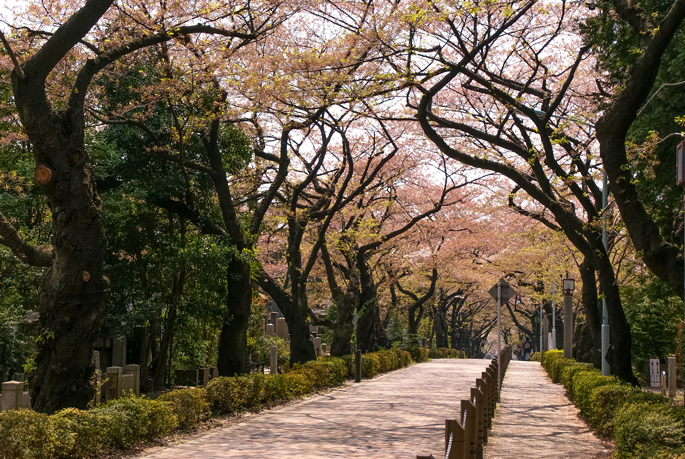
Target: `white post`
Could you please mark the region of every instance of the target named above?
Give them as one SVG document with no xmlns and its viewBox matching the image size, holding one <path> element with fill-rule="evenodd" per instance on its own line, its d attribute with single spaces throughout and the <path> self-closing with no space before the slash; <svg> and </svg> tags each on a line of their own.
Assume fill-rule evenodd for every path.
<svg viewBox="0 0 685 459">
<path fill-rule="evenodd" d="M 668 393 L 671 398 L 675 397 L 676 393 L 676 360 L 675 356 L 668 356 Z"/>
<path fill-rule="evenodd" d="M 564 297 L 564 358 L 569 359 L 573 358 L 572 352 L 573 332 L 574 325 L 573 316 L 573 298 L 572 294 L 567 295 L 565 292 Z"/>
<path fill-rule="evenodd" d="M 278 371 L 277 362 L 278 349 L 277 346 L 272 346 L 270 350 L 270 374 L 277 374 Z"/>
<path fill-rule="evenodd" d="M 544 348 L 543 345 L 544 330 L 543 329 L 543 300 L 541 300 L 540 305 L 540 343 L 539 352 L 542 353 Z"/>
</svg>

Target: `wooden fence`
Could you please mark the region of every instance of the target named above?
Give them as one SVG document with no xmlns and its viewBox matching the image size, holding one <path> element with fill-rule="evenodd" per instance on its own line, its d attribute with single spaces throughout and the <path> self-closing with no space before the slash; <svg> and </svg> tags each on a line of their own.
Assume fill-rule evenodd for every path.
<svg viewBox="0 0 685 459">
<path fill-rule="evenodd" d="M 445 419 L 445 459 L 483 459 L 483 447 L 487 444 L 488 431 L 491 428 L 497 402 L 499 398 L 501 389 L 498 385 L 498 371 L 501 382 L 511 359 L 512 351 L 510 346 L 506 346 L 502 351 L 501 360 L 501 366 L 499 368 L 495 357 L 487 368 L 475 382 L 475 386 L 471 387 L 469 399 L 461 401 L 459 418 L 455 419 Z M 436 459 L 430 454 L 419 454 L 416 459 Z"/>
</svg>

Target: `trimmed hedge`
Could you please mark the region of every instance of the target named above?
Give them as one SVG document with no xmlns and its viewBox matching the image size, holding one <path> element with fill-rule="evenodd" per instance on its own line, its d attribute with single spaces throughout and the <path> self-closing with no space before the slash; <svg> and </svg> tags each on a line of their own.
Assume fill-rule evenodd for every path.
<svg viewBox="0 0 685 459">
<path fill-rule="evenodd" d="M 97 457 L 113 449 L 126 449 L 143 440 L 150 440 L 166 436 L 176 429 L 190 429 L 210 414 L 210 407 L 216 412 L 233 413 L 249 408 L 286 401 L 329 387 L 342 385 L 350 377 L 354 377 L 354 360 L 351 355 L 342 358 L 324 357 L 301 365 L 295 364 L 290 372 L 274 375 L 253 374 L 248 376 L 220 377 L 212 379 L 206 387 L 176 390 L 163 394 L 156 400 L 130 395 L 86 411 L 70 408 L 50 416 L 29 410 L 13 410 L 0 413 L 0 456 L 4 459 L 49 459 Z M 362 358 L 363 377 L 367 377 L 404 367 L 412 363 L 410 352 L 393 349 L 364 354 Z"/>
<path fill-rule="evenodd" d="M 429 358 L 442 359 L 448 358 L 457 359 L 462 359 L 466 358 L 465 353 L 461 351 L 456 349 L 446 348 L 436 348 L 434 349 L 430 349 L 428 356 Z"/>
<path fill-rule="evenodd" d="M 173 412 L 177 417 L 179 429 L 188 429 L 201 422 L 204 417 L 210 414 L 209 410 L 208 395 L 207 391 L 202 388 L 190 388 L 183 390 L 175 390 L 161 395 L 157 400 L 161 402 L 168 402 Z"/>
<path fill-rule="evenodd" d="M 5 459 L 25 459 L 95 457 L 101 453 L 115 448 L 124 449 L 139 441 L 169 435 L 177 426 L 177 418 L 168 403 L 149 399 L 142 397 L 128 396 L 108 403 L 87 411 L 69 408 L 50 416 L 27 409 L 6 411 L 0 414 L 0 451 Z"/>
<path fill-rule="evenodd" d="M 588 364 L 579 363 L 572 359 L 563 359 L 563 351 L 550 351 L 542 355 L 542 364 L 554 382 L 563 384 L 568 394 L 593 428 L 602 435 L 614 435 L 617 449 L 614 457 L 621 459 L 674 458 L 685 458 L 685 411 L 680 407 L 671 406 L 668 399 L 658 394 L 644 392 L 625 383 L 612 376 L 602 376 L 600 371 Z"/>
</svg>

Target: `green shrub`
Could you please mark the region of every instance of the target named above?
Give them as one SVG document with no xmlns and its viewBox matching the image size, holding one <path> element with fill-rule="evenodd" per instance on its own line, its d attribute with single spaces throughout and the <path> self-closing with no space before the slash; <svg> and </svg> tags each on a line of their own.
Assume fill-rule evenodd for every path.
<svg viewBox="0 0 685 459">
<path fill-rule="evenodd" d="M 568 397 L 572 400 L 574 400 L 574 395 L 573 376 L 579 371 L 586 371 L 594 369 L 593 365 L 589 363 L 585 363 L 577 362 L 574 359 L 573 363 L 565 365 L 561 368 L 561 380 L 567 392 Z"/>
<path fill-rule="evenodd" d="M 157 399 L 161 402 L 167 402 L 178 419 L 178 424 L 181 429 L 187 429 L 201 422 L 204 416 L 208 414 L 209 408 L 209 404 L 207 400 L 207 391 L 202 388 L 191 388 L 187 389 L 176 390 L 163 394 Z"/>
<path fill-rule="evenodd" d="M 442 359 L 447 358 L 463 358 L 461 351 L 455 349 L 447 348 L 437 348 L 429 350 L 428 358 L 438 358 Z"/>
<path fill-rule="evenodd" d="M 318 363 L 317 361 L 309 361 L 302 365 L 297 363 L 292 366 L 291 372 L 296 372 L 307 371 L 306 375 L 310 375 L 313 390 L 318 390 L 328 386 L 329 376 L 329 371 L 327 367 Z"/>
<path fill-rule="evenodd" d="M 572 382 L 576 405 L 584 416 L 589 419 L 593 417 L 593 407 L 592 394 L 593 390 L 601 386 L 618 384 L 619 380 L 614 376 L 601 376 L 601 370 L 593 369 L 591 370 L 579 371 L 574 374 Z"/>
<path fill-rule="evenodd" d="M 347 355 L 340 357 L 344 362 L 346 366 L 347 370 L 347 378 L 354 378 L 355 367 L 354 356 L 352 355 Z"/>
<path fill-rule="evenodd" d="M 207 396 L 209 401 L 215 409 L 223 413 L 234 413 L 250 406 L 250 401 L 254 402 L 254 381 L 251 377 L 245 376 L 235 376 L 233 377 L 219 377 L 211 379 L 206 387 Z"/>
<path fill-rule="evenodd" d="M 344 359 L 328 356 L 321 357 L 316 361 L 316 365 L 324 365 L 328 370 L 328 380 L 327 385 L 331 385 L 338 386 L 344 384 L 348 375 L 348 368 L 347 363 Z M 306 366 L 312 362 L 307 362 Z"/>
<path fill-rule="evenodd" d="M 376 357 L 372 352 L 367 354 L 362 354 L 362 360 L 361 365 L 362 373 L 362 377 L 367 378 L 371 378 L 378 373 L 379 365 L 378 361 Z"/>
<path fill-rule="evenodd" d="M 57 432 L 56 425 L 48 415 L 25 409 L 7 411 L 0 413 L 0 453 L 6 459 L 48 459 L 54 457 L 65 457 L 73 447 L 75 435 L 68 431 Z"/>
<path fill-rule="evenodd" d="M 665 403 L 636 402 L 628 401 L 619 409 L 614 419 L 614 429 L 617 449 L 616 453 L 618 458 L 642 458 L 653 457 L 655 450 L 682 446 L 685 433 L 685 424 L 674 411 L 681 408 L 670 407 Z"/>
<path fill-rule="evenodd" d="M 284 374 L 278 374 L 276 375 L 268 375 L 264 380 L 263 399 L 264 403 L 272 403 L 280 401 L 284 401 L 289 399 L 288 380 Z"/>
<path fill-rule="evenodd" d="M 410 352 L 403 350 L 397 349 L 392 350 L 395 352 L 399 360 L 399 364 L 401 368 L 409 366 L 412 362 L 412 356 Z"/>
<path fill-rule="evenodd" d="M 315 387 L 314 383 L 315 377 L 313 371 L 309 369 L 301 369 L 296 371 L 292 371 L 285 374 L 288 395 L 288 399 L 308 394 L 314 391 Z"/>
<path fill-rule="evenodd" d="M 382 373 L 390 371 L 390 365 L 386 356 L 382 351 L 378 351 L 380 352 L 373 352 L 374 356 L 377 361 L 378 365 L 378 373 Z"/>
<path fill-rule="evenodd" d="M 107 425 L 107 440 L 111 442 L 112 446 L 122 449 L 126 449 L 132 444 L 145 439 L 153 439 L 170 434 L 178 425 L 177 419 L 168 403 L 131 395 L 110 401 L 89 411 L 92 413 L 104 417 Z"/>
<path fill-rule="evenodd" d="M 49 418 L 61 429 L 64 434 L 69 434 L 73 435 L 73 442 L 70 442 L 70 447 L 65 449 L 60 456 L 67 458 L 80 457 L 96 457 L 109 448 L 108 433 L 108 422 L 107 418 L 92 411 L 84 411 L 73 408 L 65 408 Z"/>
<path fill-rule="evenodd" d="M 599 433 L 603 435 L 612 436 L 614 429 L 614 417 L 616 413 L 632 394 L 639 392 L 639 389 L 631 387 L 625 384 L 610 384 L 593 388 L 591 395 L 591 414 L 588 419 L 593 428 Z"/>
<path fill-rule="evenodd" d="M 418 363 L 426 361 L 429 359 L 429 354 L 430 350 L 425 347 L 412 347 L 410 350 L 411 358 Z"/>
<path fill-rule="evenodd" d="M 535 352 L 531 355 L 530 360 L 532 361 L 536 361 L 541 362 L 542 360 L 542 353 L 540 352 Z"/>
<path fill-rule="evenodd" d="M 563 351 L 548 351 L 543 354 L 542 366 L 547 370 L 548 374 L 553 381 L 553 382 L 558 383 L 562 382 L 561 380 L 563 368 L 567 365 L 575 362 L 575 360 L 569 359 L 564 359 L 563 355 Z"/>
</svg>

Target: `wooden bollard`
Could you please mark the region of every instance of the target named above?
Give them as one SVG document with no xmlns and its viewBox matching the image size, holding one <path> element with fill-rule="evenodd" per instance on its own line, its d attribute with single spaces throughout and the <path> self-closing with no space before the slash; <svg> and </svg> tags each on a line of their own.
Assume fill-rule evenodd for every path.
<svg viewBox="0 0 685 459">
<path fill-rule="evenodd" d="M 459 420 L 445 420 L 445 459 L 464 459 L 464 451 L 466 438 L 464 429 Z"/>
<path fill-rule="evenodd" d="M 464 418 L 465 424 L 463 428 L 465 432 L 464 451 L 464 459 L 476 459 L 476 446 L 474 441 L 476 425 L 476 409 L 470 401 L 471 400 L 462 400 L 461 403 L 462 413 L 466 412 L 467 416 Z"/>
<path fill-rule="evenodd" d="M 490 426 L 489 411 L 489 407 L 488 386 L 484 379 L 478 378 L 476 381 L 476 385 L 478 389 L 482 394 L 483 416 L 482 420 L 483 426 L 483 444 L 487 444 L 487 432 Z"/>
<path fill-rule="evenodd" d="M 471 394 L 471 401 L 476 408 L 476 426 L 474 438 L 476 449 L 476 455 L 479 459 L 483 457 L 483 447 L 485 443 L 485 428 L 484 395 L 478 388 L 471 388 L 470 392 Z"/>
</svg>

